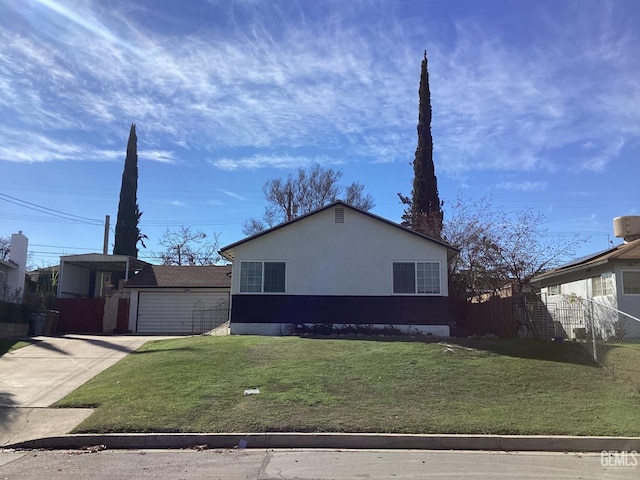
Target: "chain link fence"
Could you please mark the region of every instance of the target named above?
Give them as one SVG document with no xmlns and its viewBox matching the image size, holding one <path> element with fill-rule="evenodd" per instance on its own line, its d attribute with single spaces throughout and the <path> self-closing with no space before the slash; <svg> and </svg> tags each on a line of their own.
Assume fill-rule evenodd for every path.
<svg viewBox="0 0 640 480">
<path fill-rule="evenodd" d="M 537 301 L 529 299 L 525 302 L 528 313 L 528 323 L 538 330 L 545 333 L 538 338 L 551 338 L 564 341 L 574 341 L 582 343 L 594 360 L 604 367 L 613 377 L 626 383 L 640 393 L 640 319 L 614 307 L 615 297 L 603 297 L 600 301 L 579 297 L 575 295 L 548 295 Z M 607 303 L 608 298 L 612 299 Z"/>
</svg>

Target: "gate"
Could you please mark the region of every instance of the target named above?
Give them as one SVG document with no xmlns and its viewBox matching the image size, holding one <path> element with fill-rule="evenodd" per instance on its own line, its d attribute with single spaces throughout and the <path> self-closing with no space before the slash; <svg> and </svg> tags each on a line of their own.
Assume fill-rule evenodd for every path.
<svg viewBox="0 0 640 480">
<path fill-rule="evenodd" d="M 195 302 L 192 313 L 192 334 L 199 334 L 211 331 L 225 323 L 229 320 L 229 302 L 220 302 L 211 308 L 207 308 L 204 302 L 200 301 Z"/>
</svg>

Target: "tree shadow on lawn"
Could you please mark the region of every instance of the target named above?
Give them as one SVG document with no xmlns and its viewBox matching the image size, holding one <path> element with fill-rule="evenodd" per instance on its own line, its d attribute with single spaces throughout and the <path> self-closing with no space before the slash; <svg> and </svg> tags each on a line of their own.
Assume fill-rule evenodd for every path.
<svg viewBox="0 0 640 480">
<path fill-rule="evenodd" d="M 502 356 L 573 364 L 601 368 L 587 352 L 584 344 L 577 342 L 567 342 L 557 343 L 549 341 L 535 340 L 468 337 L 440 337 L 419 335 L 304 335 L 300 338 L 335 340 L 354 340 L 380 342 L 405 342 L 439 344 L 444 348 L 461 348 L 485 351 Z"/>
</svg>

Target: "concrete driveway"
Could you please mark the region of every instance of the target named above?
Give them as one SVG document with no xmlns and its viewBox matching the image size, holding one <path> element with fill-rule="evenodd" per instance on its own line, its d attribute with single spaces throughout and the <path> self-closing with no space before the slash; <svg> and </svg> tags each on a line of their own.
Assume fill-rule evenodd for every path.
<svg viewBox="0 0 640 480">
<path fill-rule="evenodd" d="M 143 336 L 74 335 L 70 334 L 59 337 L 32 337 L 34 344 L 3 355 L 0 359 L 0 447 L 26 440 L 67 433 L 92 413 L 92 409 L 53 409 L 48 407 L 68 394 L 97 374 L 109 367 L 150 340 L 166 339 L 170 337 Z"/>
</svg>

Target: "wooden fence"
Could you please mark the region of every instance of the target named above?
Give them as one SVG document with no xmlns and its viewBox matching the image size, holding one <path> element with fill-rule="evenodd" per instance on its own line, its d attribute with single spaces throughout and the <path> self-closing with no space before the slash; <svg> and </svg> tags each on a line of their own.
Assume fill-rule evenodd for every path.
<svg viewBox="0 0 640 480">
<path fill-rule="evenodd" d="M 489 334 L 504 338 L 516 338 L 519 326 L 514 313 L 514 297 L 501 298 L 496 296 L 491 298 L 487 301 L 480 303 L 473 303 L 465 301 L 456 301 L 453 306 L 454 314 L 456 321 L 456 329 L 458 334 L 467 335 L 485 335 Z"/>
<path fill-rule="evenodd" d="M 62 333 L 103 333 L 103 322 L 105 298 L 71 298 L 69 299 L 58 299 L 56 303 L 56 308 L 59 312 L 57 330 Z"/>
</svg>

